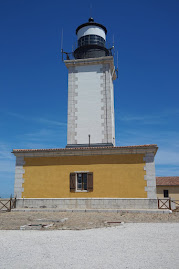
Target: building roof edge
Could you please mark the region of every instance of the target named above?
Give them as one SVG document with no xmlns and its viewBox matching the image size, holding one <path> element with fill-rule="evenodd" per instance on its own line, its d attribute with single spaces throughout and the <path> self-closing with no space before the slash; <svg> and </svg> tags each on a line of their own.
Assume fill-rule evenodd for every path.
<svg viewBox="0 0 179 269">
<path fill-rule="evenodd" d="M 168 177 L 156 177 L 156 185 L 159 186 L 179 186 L 179 176 L 172 176 Z"/>
<path fill-rule="evenodd" d="M 49 155 L 51 152 L 54 156 L 58 154 L 59 155 L 93 155 L 98 154 L 96 155 L 103 154 L 121 154 L 140 153 L 153 152 L 155 155 L 158 149 L 158 148 L 156 144 L 152 144 L 148 145 L 137 145 L 131 146 L 111 147 L 87 147 L 67 148 L 62 148 L 42 149 L 13 149 L 12 152 L 15 155 L 26 155 L 33 154 L 33 156 L 38 155 Z"/>
</svg>

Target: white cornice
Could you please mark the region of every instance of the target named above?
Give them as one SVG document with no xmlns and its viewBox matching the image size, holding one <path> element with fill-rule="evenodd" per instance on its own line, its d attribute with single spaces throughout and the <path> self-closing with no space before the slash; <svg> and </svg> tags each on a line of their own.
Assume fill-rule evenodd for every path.
<svg viewBox="0 0 179 269">
<path fill-rule="evenodd" d="M 114 59 L 113 56 L 107 56 L 103 57 L 93 58 L 80 59 L 66 60 L 64 61 L 67 68 L 76 66 L 90 65 L 99 64 L 105 64 L 109 63 L 110 64 L 110 68 L 111 72 L 113 75 L 113 80 L 117 79 L 116 78 L 116 75 L 114 63 Z"/>
</svg>

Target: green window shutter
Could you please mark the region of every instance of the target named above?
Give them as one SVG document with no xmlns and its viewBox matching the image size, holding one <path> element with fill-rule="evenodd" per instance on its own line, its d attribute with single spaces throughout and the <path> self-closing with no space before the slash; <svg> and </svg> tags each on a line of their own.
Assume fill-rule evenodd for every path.
<svg viewBox="0 0 179 269">
<path fill-rule="evenodd" d="M 93 191 L 93 174 L 94 173 L 90 172 L 86 174 L 88 174 L 87 180 L 87 184 L 88 188 L 87 187 L 88 191 Z"/>
<path fill-rule="evenodd" d="M 76 188 L 76 174 L 74 173 L 70 173 L 70 190 L 71 192 L 75 192 Z"/>
</svg>

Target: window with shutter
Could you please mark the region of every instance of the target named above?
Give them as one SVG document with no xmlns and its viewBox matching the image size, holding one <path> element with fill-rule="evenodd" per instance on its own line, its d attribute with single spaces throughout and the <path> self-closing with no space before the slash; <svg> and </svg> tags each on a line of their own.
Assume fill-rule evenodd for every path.
<svg viewBox="0 0 179 269">
<path fill-rule="evenodd" d="M 70 173 L 70 191 L 73 192 L 89 192 L 93 191 L 93 173 L 91 172 L 78 172 L 74 173 Z"/>
</svg>

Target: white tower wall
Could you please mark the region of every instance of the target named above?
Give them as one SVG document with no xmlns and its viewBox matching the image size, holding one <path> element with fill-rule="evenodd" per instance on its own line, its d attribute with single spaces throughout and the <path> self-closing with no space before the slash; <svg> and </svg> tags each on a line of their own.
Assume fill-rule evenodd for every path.
<svg viewBox="0 0 179 269">
<path fill-rule="evenodd" d="M 74 60 L 67 60 L 65 63 L 68 69 L 68 122 L 67 145 L 89 145 L 89 134 L 90 136 L 90 143 L 93 145 L 104 144 L 111 144 L 115 145 L 114 114 L 114 104 L 113 81 L 115 79 L 115 75 L 113 61 L 113 57 L 109 57 Z"/>
</svg>

